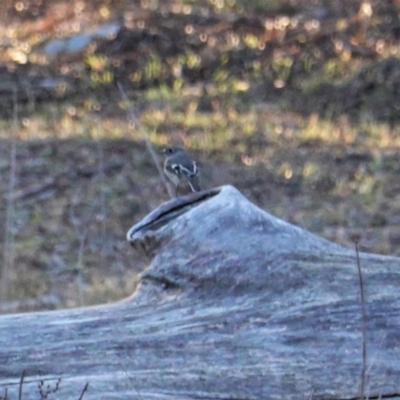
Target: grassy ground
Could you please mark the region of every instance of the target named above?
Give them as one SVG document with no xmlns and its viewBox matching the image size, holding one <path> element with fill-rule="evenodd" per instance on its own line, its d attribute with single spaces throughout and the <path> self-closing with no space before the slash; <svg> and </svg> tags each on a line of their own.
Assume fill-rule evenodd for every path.
<svg viewBox="0 0 400 400">
<path fill-rule="evenodd" d="M 204 187 L 232 183 L 252 201 L 268 212 L 345 246 L 354 246 L 353 239 L 360 235 L 362 250 L 399 256 L 400 231 L 399 136 L 397 99 L 399 81 L 393 34 L 382 30 L 381 17 L 386 9 L 373 5 L 372 14 L 359 2 L 328 4 L 326 9 L 310 9 L 299 1 L 295 9 L 271 2 L 268 9 L 255 1 L 251 10 L 244 10 L 240 1 L 227 3 L 220 10 L 217 2 L 203 3 L 209 14 L 201 21 L 196 7 L 189 2 L 165 2 L 175 11 L 163 18 L 149 6 L 102 1 L 81 3 L 86 7 L 80 14 L 75 11 L 62 26 L 69 27 L 94 12 L 93 24 L 124 15 L 126 28 L 118 35 L 78 54 L 38 62 L 38 51 L 25 51 L 21 44 L 48 40 L 55 35 L 51 28 L 32 34 L 32 19 L 47 21 L 64 2 L 42 3 L 38 18 L 21 17 L 9 4 L 10 26 L 24 27 L 30 34 L 15 33 L 14 44 L 0 54 L 1 59 L 13 85 L 2 86 L 0 133 L 1 204 L 0 217 L 4 231 L 0 249 L 3 255 L 0 288 L 3 312 L 41 308 L 68 307 L 111 301 L 131 294 L 137 281 L 137 273 L 145 267 L 125 242 L 125 234 L 129 227 L 169 197 L 143 144 L 146 134 L 158 150 L 167 143 L 178 143 L 189 148 L 200 164 Z M 142 47 L 125 48 L 139 33 L 130 27 L 129 6 L 140 12 L 146 27 L 140 29 Z M 122 83 L 133 102 L 140 128 L 129 123 L 127 107 L 115 85 L 117 80 Z M 332 16 L 317 32 L 307 21 L 318 21 L 312 13 L 319 11 Z M 36 82 L 49 77 L 63 80 L 60 85 L 46 91 Z M 306 20 L 292 27 L 290 20 L 301 14 Z M 199 31 L 198 43 L 192 44 L 191 29 Z M 18 54 L 30 58 L 28 63 L 18 62 Z M 4 43 L 11 31 L 2 31 L 0 35 Z M 239 17 L 232 23 L 228 18 L 232 11 Z"/>
</svg>

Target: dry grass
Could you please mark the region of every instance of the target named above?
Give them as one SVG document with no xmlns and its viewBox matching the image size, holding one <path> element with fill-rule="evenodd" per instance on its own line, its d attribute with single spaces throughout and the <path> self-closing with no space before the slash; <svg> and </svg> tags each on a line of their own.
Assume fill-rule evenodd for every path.
<svg viewBox="0 0 400 400">
<path fill-rule="evenodd" d="M 18 122 L 15 178 L 17 183 L 14 191 L 5 186 L 1 187 L 3 198 L 13 198 L 15 260 L 6 279 L 7 301 L 44 296 L 49 293 L 59 298 L 59 307 L 83 305 L 113 300 L 130 294 L 135 284 L 136 274 L 143 267 L 125 242 L 125 231 L 134 223 L 168 197 L 141 139 L 141 133 L 132 129 L 126 119 L 104 118 L 87 113 L 71 112 L 69 107 L 50 110 L 54 118 L 39 114 Z M 166 109 L 149 108 L 138 117 L 156 149 L 169 142 L 178 142 L 190 148 L 202 167 L 204 184 L 209 186 L 231 183 L 235 185 L 257 204 L 272 213 L 336 242 L 351 246 L 351 235 L 356 229 L 363 233 L 362 249 L 387 254 L 398 254 L 398 198 L 394 185 L 398 171 L 397 147 L 399 134 L 384 124 L 367 122 L 356 127 L 343 118 L 338 121 L 325 120 L 313 115 L 307 118 L 297 114 L 281 112 L 268 104 L 259 104 L 244 114 L 230 109 L 216 114 L 183 111 L 170 100 Z M 5 182 L 11 173 L 8 142 L 5 138 L 14 126 L 3 122 L 0 131 L 3 143 L 0 154 Z M 3 221 L 8 211 L 4 205 L 0 211 Z M 3 253 L 10 244 L 6 240 L 2 246 Z M 133 274 L 132 278 L 126 279 L 127 274 Z"/>
<path fill-rule="evenodd" d="M 181 34 L 187 27 L 183 22 L 199 9 L 191 2 L 165 2 L 165 6 L 182 26 L 168 23 L 157 13 L 159 2 L 144 2 L 143 10 L 151 16 L 142 33 L 146 35 L 159 28 L 183 49 L 178 55 L 164 54 L 156 46 L 147 54 L 145 47 L 137 47 L 140 76 L 132 72 L 131 53 L 117 54 L 112 52 L 114 41 L 100 43 L 73 60 L 43 60 L 34 47 L 55 35 L 51 28 L 39 34 L 35 25 L 13 13 L 8 29 L 0 29 L 0 38 L 13 44 L 0 51 L 0 60 L 28 77 L 30 73 L 38 79 L 64 71 L 60 76 L 70 82 L 75 75 L 81 78 L 70 85 L 71 93 L 63 85 L 40 103 L 24 86 L 19 93 L 24 99 L 16 102 L 22 110 L 18 118 L 0 118 L 0 169 L 2 174 L 0 220 L 5 228 L 0 246 L 3 256 L 2 278 L 0 284 L 4 311 L 16 311 L 21 300 L 32 299 L 21 309 L 77 306 L 112 300 L 129 295 L 135 286 L 137 272 L 145 267 L 124 241 L 127 228 L 169 197 L 144 144 L 144 134 L 149 137 L 156 150 L 168 143 L 178 143 L 189 148 L 200 164 L 204 187 L 232 183 L 254 202 L 271 213 L 336 242 L 352 247 L 351 237 L 355 231 L 362 233 L 360 249 L 378 253 L 399 255 L 400 232 L 399 207 L 400 187 L 398 183 L 400 135 L 390 90 L 397 82 L 397 61 L 391 58 L 396 49 L 392 41 L 378 30 L 385 11 L 374 7 L 372 20 L 368 20 L 354 2 L 349 7 L 327 2 L 326 7 L 343 26 L 331 32 L 328 23 L 317 31 L 307 29 L 307 18 L 313 19 L 306 2 L 298 1 L 306 22 L 279 28 L 284 21 L 283 15 L 271 16 L 290 3 L 275 2 L 268 11 L 264 2 L 255 2 L 253 12 L 265 15 L 265 29 L 254 30 L 253 20 L 244 18 L 238 34 L 227 24 L 223 35 L 213 29 L 219 24 L 209 23 L 209 47 L 195 54 L 190 45 L 203 28 L 201 24 L 192 27 L 196 34 Z M 141 7 L 129 2 L 114 9 L 108 3 L 93 9 L 92 2 L 79 2 L 87 8 L 64 22 L 61 36 L 68 36 L 75 22 L 92 20 L 88 26 L 114 20 L 121 12 Z M 111 73 L 121 73 L 142 129 L 134 128 L 129 122 L 127 104 L 113 84 Z M 224 20 L 224 12 L 243 12 L 244 2 L 208 2 L 205 6 Z M 374 33 L 380 46 L 374 62 L 359 55 L 370 51 Z M 352 54 L 337 41 L 348 37 L 356 51 Z M 43 18 L 53 13 L 53 4 L 44 2 Z M 193 80 L 175 74 L 176 67 L 185 68 Z M 376 28 L 359 35 L 370 21 Z M 349 111 L 343 106 L 348 97 L 354 105 Z M 14 164 L 11 137 L 16 139 Z M 295 40 L 301 50 L 293 53 Z M 270 52 L 263 48 L 264 43 L 275 50 Z M 114 68 L 112 62 L 120 62 L 121 69 Z M 13 104 L 3 96 L 3 104 Z M 32 63 L 25 67 L 24 58 Z M 200 79 L 200 70 L 207 75 Z"/>
</svg>

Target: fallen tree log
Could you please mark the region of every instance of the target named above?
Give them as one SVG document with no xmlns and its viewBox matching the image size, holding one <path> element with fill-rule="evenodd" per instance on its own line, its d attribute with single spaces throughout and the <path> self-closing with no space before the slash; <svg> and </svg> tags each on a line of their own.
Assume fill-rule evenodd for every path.
<svg viewBox="0 0 400 400">
<path fill-rule="evenodd" d="M 253 205 L 231 186 L 224 187 L 172 200 L 161 206 L 128 231 L 128 240 L 141 255 L 148 258 L 149 266 L 142 274 L 139 288 L 130 298 L 115 304 L 69 310 L 0 316 L 0 396 L 7 387 L 7 399 L 17 399 L 19 389 L 24 400 L 38 398 L 38 384 L 51 392 L 48 399 L 78 399 L 87 382 L 89 386 L 82 399 L 356 399 L 360 393 L 360 375 L 363 368 L 360 291 L 355 252 L 322 239 L 272 216 Z M 365 288 L 367 363 L 366 395 L 370 398 L 388 397 L 400 399 L 400 262 L 398 258 L 360 253 Z"/>
</svg>

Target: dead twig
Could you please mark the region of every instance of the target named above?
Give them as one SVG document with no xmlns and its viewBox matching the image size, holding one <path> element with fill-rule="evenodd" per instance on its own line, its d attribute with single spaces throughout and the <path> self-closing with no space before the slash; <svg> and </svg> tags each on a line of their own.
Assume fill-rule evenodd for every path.
<svg viewBox="0 0 400 400">
<path fill-rule="evenodd" d="M 159 158 L 156 153 L 153 146 L 148 138 L 147 134 L 144 130 L 141 123 L 136 117 L 131 103 L 121 83 L 117 81 L 117 86 L 124 101 L 127 103 L 128 107 L 127 111 L 130 119 L 133 124 L 142 132 L 146 145 L 146 147 L 150 154 L 156 167 L 160 177 L 167 190 L 168 194 L 171 199 L 175 197 L 173 192 L 163 172 L 163 169 L 159 160 Z"/>
<path fill-rule="evenodd" d="M 15 239 L 14 230 L 15 202 L 11 195 L 13 193 L 16 186 L 16 158 L 17 140 L 18 118 L 18 108 L 17 89 L 14 84 L 13 93 L 13 124 L 10 154 L 10 170 L 7 194 L 8 194 L 6 209 L 5 236 L 3 250 L 3 261 L 2 269 L 0 269 L 0 300 L 6 300 L 8 296 L 9 276 L 9 271 L 13 268 L 15 259 Z"/>
<path fill-rule="evenodd" d="M 143 400 L 143 397 L 142 397 L 140 392 L 137 388 L 137 387 L 133 385 L 133 380 L 129 374 L 127 370 L 123 364 L 120 364 L 123 370 L 131 383 L 133 388 L 136 392 L 139 398 L 139 400 Z"/>
<path fill-rule="evenodd" d="M 78 400 L 82 400 L 83 397 L 89 386 L 89 382 L 87 382 L 84 387 Z"/>
<path fill-rule="evenodd" d="M 24 369 L 21 374 L 19 385 L 18 398 L 18 400 L 22 400 L 22 391 L 23 383 L 25 376 L 26 372 Z"/>
<path fill-rule="evenodd" d="M 6 199 L 12 201 L 22 199 L 36 195 L 49 189 L 56 186 L 56 178 L 52 177 L 46 177 L 42 182 L 31 185 L 25 188 L 19 189 L 7 194 Z"/>
<path fill-rule="evenodd" d="M 360 289 L 361 301 L 362 323 L 362 369 L 361 373 L 360 394 L 360 399 L 363 400 L 365 397 L 366 373 L 367 356 L 366 335 L 366 315 L 365 304 L 364 289 L 363 278 L 361 268 L 358 245 L 358 241 L 355 239 L 355 247 L 357 259 L 357 264 L 359 281 Z"/>
<path fill-rule="evenodd" d="M 88 241 L 89 232 L 88 225 L 89 227 L 89 222 L 93 220 L 94 210 L 90 211 L 86 218 L 83 219 L 76 215 L 74 207 L 70 208 L 70 221 L 76 232 L 79 241 L 78 256 L 76 265 L 73 271 L 77 274 L 76 281 L 78 294 L 78 298 L 79 306 L 84 306 L 85 302 L 84 289 L 84 275 L 85 271 L 84 254 L 86 245 Z"/>
<path fill-rule="evenodd" d="M 46 295 L 36 298 L 31 298 L 15 301 L 7 302 L 0 304 L 0 313 L 14 313 L 22 310 L 27 311 L 39 310 L 48 309 L 55 309 L 60 307 L 62 303 L 60 298 L 57 296 L 49 294 L 51 295 Z"/>
</svg>

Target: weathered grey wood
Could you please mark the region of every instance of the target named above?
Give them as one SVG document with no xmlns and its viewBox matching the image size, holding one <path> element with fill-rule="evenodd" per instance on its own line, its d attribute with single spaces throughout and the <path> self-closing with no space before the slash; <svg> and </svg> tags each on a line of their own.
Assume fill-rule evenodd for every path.
<svg viewBox="0 0 400 400">
<path fill-rule="evenodd" d="M 280 220 L 257 208 L 232 187 L 225 186 L 221 189 L 202 192 L 164 204 L 129 231 L 128 238 L 134 247 L 149 259 L 149 267 L 142 275 L 140 287 L 131 298 L 116 304 L 90 308 L 4 316 L 0 318 L 0 388 L 8 387 L 8 399 L 16 399 L 21 371 L 26 368 L 22 399 L 37 399 L 38 369 L 43 380 L 62 378 L 58 392 L 48 398 L 77 399 L 86 382 L 90 385 L 83 399 L 306 399 L 313 390 L 313 399 L 354 398 L 358 395 L 362 363 L 360 292 L 354 251 L 345 249 Z M 367 316 L 368 372 L 367 388 L 369 396 L 390 395 L 400 397 L 400 259 L 362 253 L 361 258 L 365 287 Z"/>
</svg>

